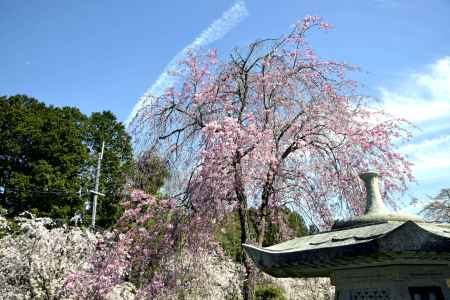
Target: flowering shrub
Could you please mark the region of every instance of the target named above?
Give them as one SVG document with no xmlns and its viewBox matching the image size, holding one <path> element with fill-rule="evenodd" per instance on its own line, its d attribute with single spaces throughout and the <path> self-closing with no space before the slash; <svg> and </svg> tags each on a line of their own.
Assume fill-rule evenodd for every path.
<svg viewBox="0 0 450 300">
<path fill-rule="evenodd" d="M 193 258 L 190 265 L 183 265 L 179 260 L 182 253 L 191 257 L 198 257 L 201 252 L 206 250 L 210 245 L 214 245 L 210 238 L 211 222 L 207 222 L 196 213 L 176 206 L 174 201 L 170 199 L 158 199 L 139 191 L 132 192 L 131 200 L 123 203 L 125 212 L 118 222 L 117 228 L 111 233 L 98 241 L 95 254 L 84 268 L 70 274 L 65 284 L 64 295 L 73 295 L 85 299 L 104 298 L 115 286 L 128 282 L 136 286 L 136 298 L 152 298 L 162 294 L 168 293 L 178 287 L 189 288 L 189 279 L 184 275 L 192 273 L 197 261 Z"/>
<path fill-rule="evenodd" d="M 13 227 L 17 227 L 17 231 L 6 234 L 0 241 L 0 294 L 3 299 L 56 299 L 60 288 L 69 272 L 79 267 L 93 253 L 96 236 L 88 231 L 77 228 L 69 228 L 65 226 L 53 229 L 54 222 L 47 218 L 36 218 L 30 214 L 19 216 L 13 222 L 9 222 L 4 219 L 0 220 L 9 230 Z"/>
<path fill-rule="evenodd" d="M 241 299 L 240 294 L 243 266 L 224 257 L 209 248 L 204 247 L 207 240 L 199 241 L 194 231 L 188 232 L 188 219 L 194 215 L 174 206 L 170 200 L 159 200 L 136 191 L 131 201 L 124 205 L 128 207 L 116 231 L 96 235 L 80 228 L 56 227 L 52 220 L 45 218 L 36 218 L 31 214 L 17 218 L 12 223 L 3 218 L 8 229 L 7 234 L 0 242 L 0 293 L 4 299 L 92 299 L 119 300 L 140 298 L 165 299 L 232 299 Z M 265 275 L 267 282 L 275 280 L 275 284 L 282 287 L 289 299 L 312 299 L 307 292 L 316 290 L 316 294 L 325 294 L 323 289 L 318 290 L 316 286 L 305 286 L 307 282 L 290 279 L 275 279 Z M 147 217 L 147 213 L 151 215 L 152 223 Z M 148 237 L 153 232 L 153 238 Z"/>
</svg>

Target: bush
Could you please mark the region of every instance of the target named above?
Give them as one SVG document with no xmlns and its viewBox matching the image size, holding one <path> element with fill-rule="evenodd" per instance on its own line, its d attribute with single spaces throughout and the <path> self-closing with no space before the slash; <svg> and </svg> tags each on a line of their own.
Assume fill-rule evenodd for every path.
<svg viewBox="0 0 450 300">
<path fill-rule="evenodd" d="M 284 291 L 279 287 L 272 285 L 258 285 L 255 290 L 255 299 L 258 300 L 287 300 L 286 296 L 284 295 Z"/>
<path fill-rule="evenodd" d="M 53 220 L 46 218 L 36 218 L 31 214 L 25 213 L 13 220 L 7 222 L 8 230 L 0 240 L 0 294 L 3 299 L 58 299 L 58 294 L 68 274 L 82 266 L 93 252 L 96 244 L 97 237 L 90 232 L 77 227 L 71 228 L 66 226 L 54 228 Z"/>
</svg>

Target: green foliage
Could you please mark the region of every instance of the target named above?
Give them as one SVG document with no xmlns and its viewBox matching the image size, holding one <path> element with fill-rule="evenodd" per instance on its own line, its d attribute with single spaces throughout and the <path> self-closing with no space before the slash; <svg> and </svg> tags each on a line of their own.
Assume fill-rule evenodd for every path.
<svg viewBox="0 0 450 300">
<path fill-rule="evenodd" d="M 240 238 L 240 229 L 239 216 L 237 212 L 234 212 L 225 218 L 223 226 L 219 227 L 216 233 L 216 238 L 220 243 L 226 255 L 230 257 L 237 262 L 241 262 L 243 258 L 243 255 Z"/>
<path fill-rule="evenodd" d="M 122 123 L 118 122 L 114 114 L 109 111 L 92 113 L 86 122 L 86 128 L 84 132 L 84 142 L 87 146 L 89 151 L 89 159 L 87 163 L 84 167 L 83 184 L 86 188 L 92 189 L 94 185 L 95 172 L 99 153 L 101 152 L 102 142 L 105 141 L 105 146 L 103 158 L 101 164 L 100 183 L 99 190 L 107 196 L 98 198 L 97 213 L 97 224 L 102 227 L 107 227 L 113 225 L 122 212 L 120 202 L 124 195 L 124 190 L 127 175 L 131 173 L 133 168 L 133 159 L 130 138 L 126 132 Z"/>
<path fill-rule="evenodd" d="M 272 245 L 282 241 L 281 225 L 288 226 L 291 236 L 291 238 L 306 235 L 308 234 L 308 230 L 301 216 L 297 212 L 291 211 L 288 207 L 281 210 L 281 216 L 280 220 L 283 224 L 272 222 L 267 218 L 265 237 L 263 244 L 264 247 Z M 240 229 L 239 216 L 237 212 L 233 212 L 228 216 L 216 231 L 216 238 L 220 243 L 226 255 L 227 255 L 237 262 L 242 262 L 243 255 L 240 238 Z M 249 236 L 256 236 L 257 228 L 256 220 L 257 212 L 255 208 L 250 208 L 247 212 Z"/>
<path fill-rule="evenodd" d="M 169 170 L 166 164 L 154 153 L 150 151 L 146 151 L 140 155 L 136 163 L 136 166 L 133 175 L 133 186 L 137 189 L 143 190 L 146 194 L 156 195 L 161 187 L 163 186 L 164 182 L 170 175 Z"/>
<path fill-rule="evenodd" d="M 7 214 L 7 210 L 5 209 L 0 205 L 0 217 L 2 217 L 6 215 Z"/>
<path fill-rule="evenodd" d="M 278 215 L 275 222 L 270 219 L 270 215 L 266 217 L 266 221 L 265 236 L 262 247 L 267 247 L 275 244 L 280 242 L 287 237 L 292 238 L 307 235 L 308 231 L 306 226 L 301 215 L 296 212 L 292 211 L 288 208 L 284 207 L 277 211 Z M 249 226 L 250 236 L 256 236 L 259 229 L 257 222 L 257 210 L 251 207 L 248 211 Z M 283 227 L 287 229 L 290 232 L 282 232 Z"/>
<path fill-rule="evenodd" d="M 0 184 L 6 187 L 1 203 L 8 211 L 10 216 L 14 216 L 25 210 L 33 211 L 36 215 L 68 220 L 78 211 L 83 211 L 83 202 L 88 198 L 82 199 L 77 193 L 82 186 L 84 191 L 94 188 L 93 181 L 98 152 L 104 139 L 106 145 L 99 189 L 107 195 L 99 201 L 98 212 L 99 226 L 107 226 L 112 224 L 120 213 L 118 204 L 125 181 L 125 173 L 129 172 L 132 165 L 132 152 L 130 142 L 123 125 L 119 123 L 111 112 L 94 113 L 88 118 L 76 108 L 47 106 L 33 98 L 22 95 L 9 97 L 0 97 L 0 168 Z"/>
<path fill-rule="evenodd" d="M 296 212 L 287 210 L 287 224 L 289 228 L 293 230 L 293 235 L 296 237 L 304 236 L 309 234 L 309 231 L 301 215 Z"/>
<path fill-rule="evenodd" d="M 12 215 L 16 215 L 22 211 L 34 208 L 44 216 L 68 218 L 81 208 L 81 204 L 76 194 L 69 194 L 64 191 L 77 191 L 79 187 L 79 173 L 80 167 L 89 156 L 86 147 L 83 143 L 81 127 L 86 118 L 78 109 L 66 107 L 62 108 L 48 107 L 34 99 L 26 96 L 14 96 L 12 97 L 0 97 L 0 154 L 0 169 L 1 183 L 6 187 L 4 205 Z"/>
<path fill-rule="evenodd" d="M 287 300 L 286 296 L 284 295 L 284 291 L 279 287 L 272 285 L 268 284 L 270 285 L 257 285 L 255 289 L 255 299 L 258 300 Z"/>
</svg>

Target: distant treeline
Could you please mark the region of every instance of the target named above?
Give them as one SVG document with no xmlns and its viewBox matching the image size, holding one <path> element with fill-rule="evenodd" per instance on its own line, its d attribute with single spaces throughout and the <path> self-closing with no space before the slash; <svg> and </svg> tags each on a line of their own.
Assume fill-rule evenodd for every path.
<svg viewBox="0 0 450 300">
<path fill-rule="evenodd" d="M 0 97 L 0 186 L 2 187 L 0 195 L 0 205 L 8 210 L 8 215 L 12 217 L 23 211 L 28 210 L 39 216 L 46 216 L 68 220 L 76 214 L 84 214 L 86 222 L 90 216 L 86 214 L 84 203 L 90 201 L 90 191 L 94 186 L 95 169 L 102 142 L 106 142 L 102 165 L 99 189 L 106 197 L 100 197 L 97 212 L 97 224 L 102 227 L 107 227 L 113 224 L 121 213 L 120 202 L 123 198 L 126 185 L 131 186 L 136 182 L 139 186 L 152 192 L 156 192 L 168 174 L 167 168 L 156 158 L 147 153 L 146 158 L 150 158 L 149 162 L 136 164 L 133 159 L 131 142 L 123 124 L 119 122 L 111 111 L 95 112 L 87 116 L 74 107 L 56 107 L 47 105 L 31 97 L 22 95 Z M 144 170 L 148 165 L 159 170 L 149 183 L 142 174 L 137 175 L 135 170 Z"/>
</svg>

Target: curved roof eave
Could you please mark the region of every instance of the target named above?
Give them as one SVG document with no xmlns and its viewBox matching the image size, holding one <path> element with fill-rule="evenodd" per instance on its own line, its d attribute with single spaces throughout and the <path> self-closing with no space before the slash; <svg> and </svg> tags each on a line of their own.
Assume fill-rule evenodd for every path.
<svg viewBox="0 0 450 300">
<path fill-rule="evenodd" d="M 422 253 L 427 252 L 433 253 L 440 252 L 450 254 L 450 227 L 431 224 L 417 224 L 411 221 L 405 222 L 387 222 L 388 224 L 378 224 L 339 231 L 333 231 L 297 239 L 269 247 L 264 248 L 243 244 L 244 249 L 258 267 L 267 273 L 278 277 L 295 276 L 299 277 L 326 276 L 336 268 L 340 268 L 351 263 L 353 257 L 363 258 L 372 256 L 377 257 L 378 261 L 384 256 L 388 257 L 391 254 L 418 252 Z M 352 235 L 362 231 L 368 232 L 365 236 Z M 321 238 L 323 242 L 315 245 L 314 240 Z M 307 242 L 313 245 L 305 245 Z"/>
</svg>

